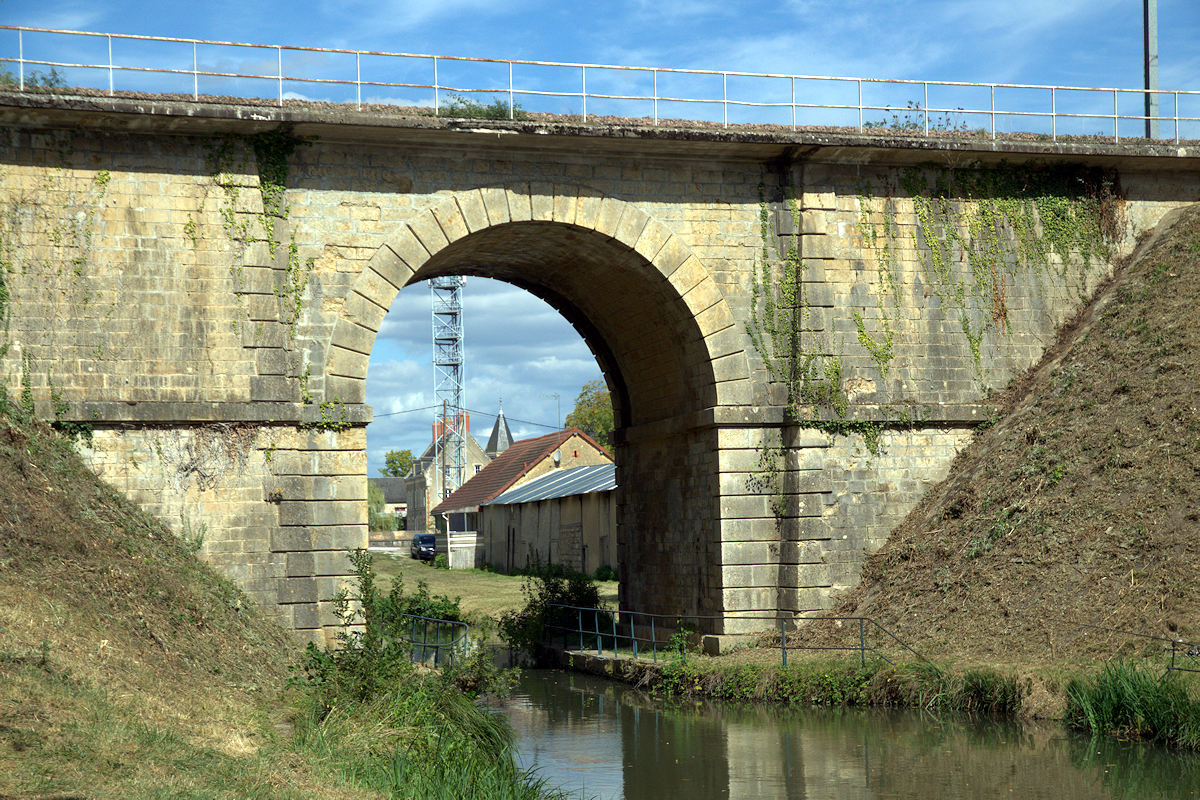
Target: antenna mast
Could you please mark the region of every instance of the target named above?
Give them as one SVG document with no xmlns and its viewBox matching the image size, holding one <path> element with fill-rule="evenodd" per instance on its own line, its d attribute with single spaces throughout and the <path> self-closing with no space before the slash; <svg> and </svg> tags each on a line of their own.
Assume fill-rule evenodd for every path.
<svg viewBox="0 0 1200 800">
<path fill-rule="evenodd" d="M 430 281 L 432 305 L 433 357 L 435 368 L 435 401 L 441 418 L 435 418 L 434 429 L 435 453 L 441 466 L 440 495 L 439 502 L 464 483 L 465 469 L 463 446 L 469 427 L 466 417 L 463 376 L 465 361 L 463 341 L 462 294 L 465 278 L 458 276 L 436 277 Z"/>
</svg>

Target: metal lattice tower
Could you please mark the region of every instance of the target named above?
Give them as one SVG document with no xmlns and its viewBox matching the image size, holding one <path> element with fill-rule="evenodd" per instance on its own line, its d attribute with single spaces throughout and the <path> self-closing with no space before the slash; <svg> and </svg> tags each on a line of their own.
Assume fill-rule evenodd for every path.
<svg viewBox="0 0 1200 800">
<path fill-rule="evenodd" d="M 435 402 L 437 406 L 434 428 L 435 456 L 440 467 L 442 499 L 464 483 L 465 471 L 463 447 L 467 430 L 465 411 L 464 380 L 465 360 L 463 342 L 462 289 L 465 284 L 465 278 L 457 276 L 435 278 L 430 281 L 432 305 L 433 359 L 435 367 Z"/>
</svg>

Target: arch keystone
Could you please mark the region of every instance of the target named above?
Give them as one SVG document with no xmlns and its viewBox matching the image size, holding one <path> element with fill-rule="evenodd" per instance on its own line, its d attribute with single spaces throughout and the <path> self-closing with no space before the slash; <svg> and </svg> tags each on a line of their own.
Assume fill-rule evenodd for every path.
<svg viewBox="0 0 1200 800">
<path fill-rule="evenodd" d="M 534 218 L 532 212 L 530 184 L 519 184 L 507 189 L 509 214 L 512 222 L 530 221 Z"/>
<path fill-rule="evenodd" d="M 555 187 L 552 217 L 553 221 L 574 225 L 576 217 L 576 204 L 579 194 L 578 187 L 567 185 L 559 185 Z"/>
<path fill-rule="evenodd" d="M 603 197 L 598 194 L 581 192 L 576 202 L 575 225 L 591 229 L 595 229 Z"/>
<path fill-rule="evenodd" d="M 546 183 L 530 183 L 529 199 L 531 208 L 531 219 L 537 221 L 553 221 L 554 207 L 554 185 Z"/>
</svg>

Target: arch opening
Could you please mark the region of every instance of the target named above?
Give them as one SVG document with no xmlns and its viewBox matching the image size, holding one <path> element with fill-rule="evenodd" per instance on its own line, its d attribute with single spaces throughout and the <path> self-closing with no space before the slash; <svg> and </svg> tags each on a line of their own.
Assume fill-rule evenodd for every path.
<svg viewBox="0 0 1200 800">
<path fill-rule="evenodd" d="M 694 426 L 694 413 L 716 405 L 717 393 L 711 358 L 698 324 L 676 288 L 656 266 L 630 246 L 594 230 L 559 222 L 525 221 L 490 226 L 457 239 L 431 254 L 405 281 L 406 287 L 438 276 L 459 275 L 498 279 L 523 289 L 550 305 L 574 327 L 592 352 L 609 387 L 614 407 L 614 458 L 617 464 L 617 566 L 621 576 L 621 606 L 642 611 L 687 615 L 721 613 L 719 490 L 715 465 L 716 435 L 713 429 Z"/>
</svg>

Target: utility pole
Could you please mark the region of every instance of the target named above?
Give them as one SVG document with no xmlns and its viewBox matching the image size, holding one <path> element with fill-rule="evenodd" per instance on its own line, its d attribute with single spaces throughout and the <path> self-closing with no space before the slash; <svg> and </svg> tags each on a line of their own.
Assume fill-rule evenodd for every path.
<svg viewBox="0 0 1200 800">
<path fill-rule="evenodd" d="M 1146 123 L 1145 128 L 1146 138 L 1157 139 L 1159 134 L 1158 115 L 1158 47 L 1157 24 L 1157 0 L 1143 0 L 1144 44 L 1145 110 Z"/>
</svg>

